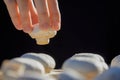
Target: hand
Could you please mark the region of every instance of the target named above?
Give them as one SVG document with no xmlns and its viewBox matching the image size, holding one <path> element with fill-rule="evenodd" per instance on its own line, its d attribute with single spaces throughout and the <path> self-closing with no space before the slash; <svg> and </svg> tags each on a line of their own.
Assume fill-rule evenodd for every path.
<svg viewBox="0 0 120 80">
<path fill-rule="evenodd" d="M 31 32 L 33 28 L 33 25 L 37 23 L 39 23 L 39 25 L 40 29 L 44 30 L 48 30 L 49 28 L 53 28 L 52 29 L 57 31 L 60 30 L 61 18 L 59 9 L 57 0 L 4 0 L 4 1 L 6 5 L 12 21 L 14 25 L 17 30 L 22 30 L 27 33 Z"/>
</svg>

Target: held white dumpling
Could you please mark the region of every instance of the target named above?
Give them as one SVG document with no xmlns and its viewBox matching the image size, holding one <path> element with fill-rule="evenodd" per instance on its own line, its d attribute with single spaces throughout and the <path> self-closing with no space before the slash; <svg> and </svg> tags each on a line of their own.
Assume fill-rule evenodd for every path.
<svg viewBox="0 0 120 80">
<path fill-rule="evenodd" d="M 40 45 L 44 45 L 49 44 L 49 39 L 54 37 L 57 33 L 58 32 L 54 30 L 50 30 L 52 29 L 46 31 L 40 30 L 39 25 L 40 24 L 35 24 L 33 28 L 33 31 L 30 33 L 28 34 L 34 39 L 35 39 L 37 44 Z"/>
<path fill-rule="evenodd" d="M 50 40 L 51 39 L 47 38 L 43 37 L 44 38 L 36 38 L 36 43 L 39 45 L 44 45 L 49 44 Z"/>
<path fill-rule="evenodd" d="M 120 55 L 118 55 L 114 57 L 111 62 L 110 66 L 113 67 L 120 67 Z"/>
<path fill-rule="evenodd" d="M 82 59 L 75 58 L 73 59 L 71 58 L 67 60 L 63 63 L 62 68 L 64 71 L 69 70 L 70 70 L 70 69 L 75 71 L 79 73 L 79 74 L 84 76 L 86 79 L 87 80 L 93 80 L 94 77 L 95 79 L 95 77 L 103 72 L 102 65 L 100 62 L 93 59 L 87 58 L 80 58 Z"/>
<path fill-rule="evenodd" d="M 33 31 L 30 33 L 28 34 L 33 38 L 41 38 L 39 37 L 43 38 L 41 37 L 53 38 L 57 33 L 57 31 L 51 29 L 46 31 L 40 30 L 39 25 L 40 24 L 35 24 L 33 28 Z"/>
<path fill-rule="evenodd" d="M 23 55 L 20 57 L 33 59 L 35 60 L 42 64 L 43 64 L 44 68 L 45 68 L 45 72 L 48 73 L 55 68 L 56 64 L 55 60 L 53 59 L 54 58 L 49 55 L 44 53 L 27 53 Z"/>
<path fill-rule="evenodd" d="M 110 68 L 102 73 L 103 74 L 98 75 L 94 80 L 120 80 L 120 68 L 116 67 L 112 67 Z"/>
</svg>

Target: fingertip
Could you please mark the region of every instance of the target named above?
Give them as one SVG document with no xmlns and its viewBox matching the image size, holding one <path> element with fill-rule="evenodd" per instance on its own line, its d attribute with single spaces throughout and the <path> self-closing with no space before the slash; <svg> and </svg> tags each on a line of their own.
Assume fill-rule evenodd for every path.
<svg viewBox="0 0 120 80">
<path fill-rule="evenodd" d="M 26 33 L 31 33 L 33 29 L 32 27 L 23 27 L 23 31 Z"/>
<path fill-rule="evenodd" d="M 58 31 L 61 29 L 61 25 L 60 22 L 56 22 L 56 21 L 52 23 L 52 29 Z"/>
<path fill-rule="evenodd" d="M 22 30 L 22 28 L 20 27 L 16 27 L 17 30 Z"/>
</svg>

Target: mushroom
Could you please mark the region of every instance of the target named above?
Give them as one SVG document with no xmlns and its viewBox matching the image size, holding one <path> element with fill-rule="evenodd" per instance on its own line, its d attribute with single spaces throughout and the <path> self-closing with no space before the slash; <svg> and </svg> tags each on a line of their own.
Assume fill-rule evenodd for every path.
<svg viewBox="0 0 120 80">
<path fill-rule="evenodd" d="M 116 67 L 112 67 L 110 68 L 102 73 L 103 74 L 98 75 L 94 80 L 120 80 L 120 74 L 119 76 L 120 72 L 120 68 Z"/>
<path fill-rule="evenodd" d="M 48 73 L 54 69 L 56 64 L 54 59 L 49 55 L 44 53 L 27 53 L 21 56 L 23 58 L 28 58 L 33 59 L 37 61 L 43 65 L 45 69 L 45 72 Z"/>
<path fill-rule="evenodd" d="M 40 24 L 35 24 L 33 28 L 33 31 L 30 33 L 28 34 L 34 39 L 36 39 L 36 43 L 39 45 L 44 45 L 49 44 L 49 39 L 54 37 L 57 33 L 57 31 L 50 29 L 46 31 L 40 30 L 39 25 Z"/>
<path fill-rule="evenodd" d="M 68 59 L 63 63 L 62 68 L 65 72 L 66 71 L 70 70 L 70 69 L 75 71 L 78 72 L 78 73 L 86 78 L 86 80 L 94 80 L 92 79 L 103 72 L 103 69 L 101 68 L 103 68 L 101 63 L 100 62 L 93 59 L 87 58 L 71 58 L 69 59 Z"/>
</svg>

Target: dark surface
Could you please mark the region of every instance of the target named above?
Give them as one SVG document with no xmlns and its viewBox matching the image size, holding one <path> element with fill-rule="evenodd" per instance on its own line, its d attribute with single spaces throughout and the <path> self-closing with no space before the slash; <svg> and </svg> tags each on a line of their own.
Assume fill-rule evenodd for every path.
<svg viewBox="0 0 120 80">
<path fill-rule="evenodd" d="M 5 59 L 10 59 L 16 57 L 18 57 L 27 52 L 43 52 L 53 56 L 56 61 L 57 65 L 56 68 L 60 68 L 62 64 L 66 59 L 70 57 L 76 53 L 83 52 L 90 52 L 99 54 L 103 56 L 108 64 L 109 64 L 112 58 L 119 54 L 120 50 L 120 47 L 116 47 L 119 45 L 119 36 L 120 31 L 116 28 L 120 26 L 119 23 L 119 17 L 120 19 L 119 14 L 117 9 L 118 7 L 117 2 L 114 7 L 111 5 L 109 5 L 113 7 L 109 7 L 104 0 L 75 0 L 76 2 L 72 0 L 63 0 L 59 0 L 59 4 L 62 18 L 62 24 L 61 29 L 58 33 L 57 36 L 52 39 L 49 45 L 43 46 L 36 45 L 35 41 L 32 39 L 26 34 L 21 31 L 16 30 L 11 22 L 11 21 L 4 3 L 0 0 L 0 62 L 1 62 Z"/>
</svg>

